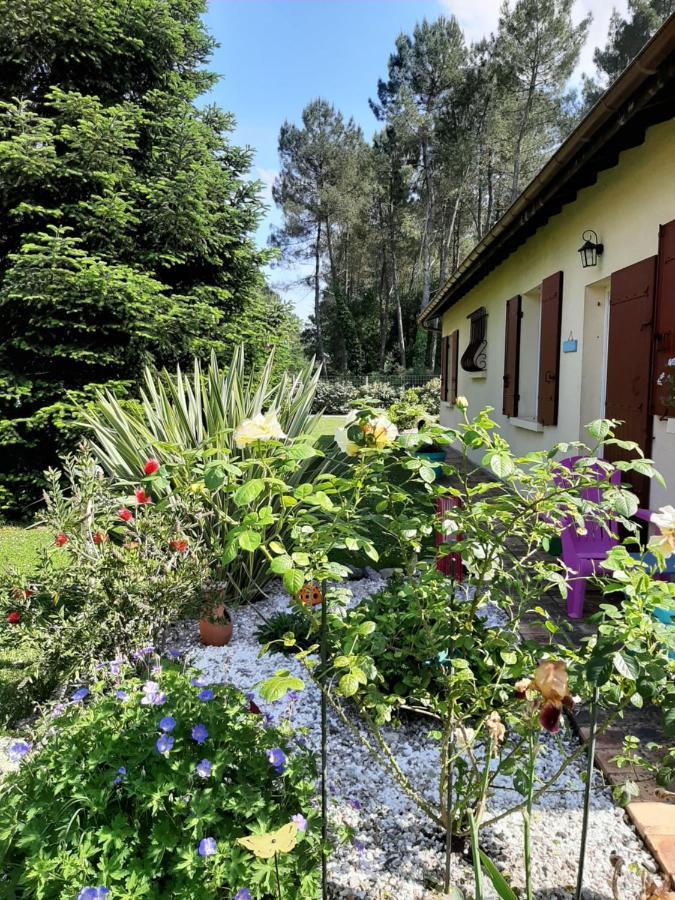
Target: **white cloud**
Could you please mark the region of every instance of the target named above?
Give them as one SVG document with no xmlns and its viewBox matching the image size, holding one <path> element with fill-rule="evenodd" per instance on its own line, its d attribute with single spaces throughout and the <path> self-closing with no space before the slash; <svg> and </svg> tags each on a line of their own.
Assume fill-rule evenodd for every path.
<svg viewBox="0 0 675 900">
<path fill-rule="evenodd" d="M 262 188 L 259 193 L 261 199 L 269 208 L 274 208 L 274 202 L 272 196 L 272 188 L 275 180 L 278 174 L 276 170 L 264 168 L 257 166 L 255 172 L 256 179 L 262 183 Z"/>
<path fill-rule="evenodd" d="M 573 12 L 574 20 L 578 22 L 588 13 L 592 13 L 593 19 L 589 29 L 589 35 L 580 57 L 579 63 L 575 72 L 574 80 L 578 80 L 582 72 L 591 73 L 594 68 L 592 59 L 595 46 L 603 46 L 606 40 L 608 27 L 613 5 L 623 14 L 627 7 L 627 0 L 613 0 L 612 4 L 604 0 L 576 0 Z M 463 28 L 468 40 L 476 40 L 496 30 L 501 0 L 439 0 L 439 4 L 445 14 L 454 14 Z"/>
</svg>

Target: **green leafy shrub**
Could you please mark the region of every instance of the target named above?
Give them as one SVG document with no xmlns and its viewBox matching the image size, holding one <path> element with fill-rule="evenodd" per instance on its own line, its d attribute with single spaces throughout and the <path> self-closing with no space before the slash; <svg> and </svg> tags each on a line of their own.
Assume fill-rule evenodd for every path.
<svg viewBox="0 0 675 900">
<path fill-rule="evenodd" d="M 403 394 L 400 399 L 391 404 L 387 412 L 388 418 L 401 430 L 409 430 L 419 428 L 419 426 L 429 422 L 431 418 L 426 408 L 419 400 L 413 389 L 410 389 Z"/>
<path fill-rule="evenodd" d="M 89 672 L 98 660 L 153 642 L 170 623 L 194 611 L 198 588 L 209 577 L 200 555 L 198 538 L 185 533 L 178 504 L 168 512 L 161 504 L 128 502 L 117 494 L 87 455 L 67 458 L 64 473 L 48 470 L 49 485 L 43 522 L 51 533 L 51 548 L 42 551 L 35 571 L 28 576 L 9 570 L 0 575 L 0 651 L 20 655 L 26 663 L 20 670 L 21 689 L 16 691 L 13 704 L 2 709 L 2 719 L 14 719 L 29 708 L 31 701 L 43 699 L 58 684 Z"/>
<path fill-rule="evenodd" d="M 186 526 L 201 539 L 209 564 L 218 578 L 226 578 L 235 603 L 256 598 L 271 576 L 262 543 L 277 539 L 283 531 L 284 496 L 321 472 L 315 464 L 309 474 L 309 462 L 321 454 L 309 445 L 316 420 L 311 411 L 319 373 L 310 362 L 294 375 L 286 374 L 273 382 L 274 353 L 270 354 L 261 372 L 252 371 L 247 366 L 242 346 L 234 352 L 228 371 L 222 370 L 214 354 L 206 370 L 195 360 L 193 375 L 157 373 L 147 369 L 140 404 L 129 407 L 107 392 L 84 417 L 92 435 L 93 453 L 117 484 L 128 489 L 141 481 L 147 459 L 159 460 L 162 469 L 147 481 L 148 489 L 170 509 L 175 502 L 189 509 Z"/>
<path fill-rule="evenodd" d="M 319 380 L 312 408 L 314 412 L 324 412 L 328 414 L 346 414 L 351 409 L 351 404 L 358 396 L 357 388 L 350 382 L 334 380 L 326 381 Z"/>
<path fill-rule="evenodd" d="M 348 659 L 369 671 L 374 688 L 367 697 L 368 706 L 377 710 L 378 717 L 383 718 L 399 705 L 422 709 L 432 708 L 447 691 L 447 666 L 452 662 L 455 668 L 455 677 L 464 681 L 465 695 L 458 698 L 457 711 L 466 703 L 477 720 L 482 713 L 496 708 L 511 696 L 511 686 L 503 682 L 522 677 L 532 667 L 536 658 L 536 648 L 520 641 L 517 633 L 507 627 L 488 628 L 481 619 L 468 614 L 471 606 L 461 593 L 455 596 L 455 584 L 430 567 L 420 567 L 415 577 L 405 580 L 396 576 L 382 589 L 342 616 L 330 616 L 331 651 L 341 659 L 343 670 L 349 671 Z M 509 659 L 509 666 L 505 668 L 504 658 Z"/>
<path fill-rule="evenodd" d="M 315 629 L 317 616 L 308 609 L 293 608 L 293 609 L 276 613 L 258 627 L 256 637 L 261 644 L 274 644 L 273 649 L 280 652 L 295 652 L 298 647 L 305 649 L 315 643 Z M 286 645 L 284 641 L 285 636 L 293 634 L 293 640 Z"/>
<path fill-rule="evenodd" d="M 299 900 L 319 897 L 319 818 L 312 805 L 315 773 L 313 755 L 295 741 L 288 730 L 266 727 L 242 694 L 229 687 L 213 686 L 208 690 L 172 664 L 146 681 L 125 664 L 113 663 L 104 678 L 89 688 L 91 702 L 73 701 L 55 709 L 54 730 L 0 787 L 0 895 L 51 898 L 75 897 L 86 886 L 103 885 L 119 900 L 166 897 L 187 900 L 219 900 L 247 887 L 253 900 L 276 896 L 275 859 L 259 859 L 237 842 L 240 838 L 269 832 L 294 821 L 300 825 L 294 850 L 277 856 L 282 896 Z M 215 846 L 201 843 L 211 837 Z"/>
</svg>

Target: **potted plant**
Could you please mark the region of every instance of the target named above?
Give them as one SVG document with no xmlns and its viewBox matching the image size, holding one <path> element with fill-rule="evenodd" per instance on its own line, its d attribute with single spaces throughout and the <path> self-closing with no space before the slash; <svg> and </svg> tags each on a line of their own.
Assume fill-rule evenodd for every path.
<svg viewBox="0 0 675 900">
<path fill-rule="evenodd" d="M 233 628 L 232 620 L 226 605 L 225 588 L 204 588 L 201 592 L 201 609 L 198 627 L 201 641 L 205 646 L 226 646 L 232 638 Z"/>
</svg>

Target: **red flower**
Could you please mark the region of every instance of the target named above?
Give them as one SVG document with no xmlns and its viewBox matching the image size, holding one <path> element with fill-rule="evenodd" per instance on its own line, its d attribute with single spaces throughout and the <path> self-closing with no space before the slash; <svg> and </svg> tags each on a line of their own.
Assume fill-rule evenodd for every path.
<svg viewBox="0 0 675 900">
<path fill-rule="evenodd" d="M 31 595 L 32 591 L 29 589 L 22 589 L 17 587 L 13 587 L 11 592 L 12 596 L 15 600 L 27 600 Z"/>
<path fill-rule="evenodd" d="M 59 533 L 55 538 L 54 542 L 57 547 L 63 547 L 69 540 L 68 536 L 64 533 Z"/>
<path fill-rule="evenodd" d="M 150 476 L 156 473 L 160 469 L 160 464 L 158 460 L 154 458 L 149 458 L 145 463 L 144 468 L 144 472 L 146 476 Z"/>
<path fill-rule="evenodd" d="M 12 611 L 7 614 L 6 618 L 7 622 L 11 625 L 16 625 L 20 623 L 21 619 L 21 613 L 18 611 Z"/>
<path fill-rule="evenodd" d="M 152 503 L 152 497 L 146 494 L 143 488 L 137 488 L 135 491 L 136 504 L 140 505 L 144 505 Z"/>
<path fill-rule="evenodd" d="M 97 546 L 99 546 L 107 541 L 108 539 L 107 535 L 100 532 L 96 532 L 93 536 L 93 543 Z"/>
<path fill-rule="evenodd" d="M 118 515 L 121 520 L 125 522 L 128 522 L 132 520 L 133 516 L 132 512 L 128 509 L 124 507 L 121 507 L 118 512 Z"/>
<path fill-rule="evenodd" d="M 188 541 L 185 539 L 172 539 L 169 543 L 170 548 L 175 551 L 179 553 L 185 553 L 188 548 Z"/>
<path fill-rule="evenodd" d="M 257 705 L 254 700 L 250 699 L 248 705 L 248 712 L 257 715 L 261 715 L 262 713 L 260 709 Z"/>
</svg>

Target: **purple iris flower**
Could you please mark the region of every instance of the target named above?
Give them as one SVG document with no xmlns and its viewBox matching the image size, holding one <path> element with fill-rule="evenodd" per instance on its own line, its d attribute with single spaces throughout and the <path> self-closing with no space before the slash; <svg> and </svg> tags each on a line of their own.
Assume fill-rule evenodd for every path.
<svg viewBox="0 0 675 900">
<path fill-rule="evenodd" d="M 100 886 L 98 887 L 86 887 L 82 889 L 78 895 L 78 900 L 101 900 L 109 895 L 110 891 L 106 887 Z"/>
<path fill-rule="evenodd" d="M 242 888 L 234 895 L 234 900 L 251 900 L 251 894 L 247 888 Z"/>
<path fill-rule="evenodd" d="M 208 737 L 208 732 L 203 724 L 198 724 L 193 727 L 191 734 L 194 741 L 199 744 L 203 744 Z"/>
<path fill-rule="evenodd" d="M 174 743 L 174 738 L 168 735 L 162 735 L 156 742 L 156 747 L 157 751 L 161 754 L 168 754 L 173 747 Z"/>
<path fill-rule="evenodd" d="M 126 701 L 128 698 L 128 693 L 123 690 L 117 690 L 115 693 L 116 700 L 117 699 L 122 701 Z"/>
<path fill-rule="evenodd" d="M 212 765 L 210 761 L 206 759 L 202 759 L 196 766 L 196 771 L 199 776 L 203 778 L 207 778 L 211 776 L 212 770 Z"/>
<path fill-rule="evenodd" d="M 269 762 L 273 767 L 277 774 L 283 774 L 285 764 L 287 759 L 285 754 L 281 748 L 274 748 L 268 751 L 267 756 Z"/>
<path fill-rule="evenodd" d="M 85 699 L 89 694 L 89 690 L 83 687 L 79 689 L 73 694 L 71 698 L 71 702 L 76 703 L 81 701 Z"/>
<path fill-rule="evenodd" d="M 292 821 L 296 826 L 297 830 L 300 832 L 306 832 L 308 824 L 304 816 L 300 813 L 291 816 Z"/>
<path fill-rule="evenodd" d="M 167 733 L 172 732 L 176 725 L 176 722 L 174 718 L 170 716 L 166 716 L 161 719 L 159 723 L 159 728 L 161 732 Z"/>
<path fill-rule="evenodd" d="M 206 837 L 200 841 L 198 848 L 198 852 L 201 857 L 209 857 L 215 855 L 217 851 L 217 843 L 213 837 Z"/>
<path fill-rule="evenodd" d="M 116 777 L 113 780 L 113 785 L 117 786 L 121 783 L 123 779 L 126 775 L 126 769 L 127 768 L 123 767 L 118 768 Z"/>
<path fill-rule="evenodd" d="M 21 741 L 15 741 L 10 747 L 8 751 L 8 757 L 11 762 L 18 763 L 32 750 L 32 743 Z"/>
<path fill-rule="evenodd" d="M 203 689 L 198 695 L 198 699 L 202 702 L 207 702 L 213 699 L 214 695 L 213 691 L 207 689 Z"/>
</svg>

